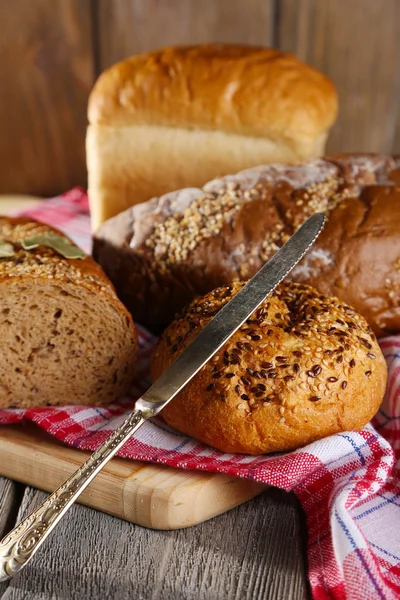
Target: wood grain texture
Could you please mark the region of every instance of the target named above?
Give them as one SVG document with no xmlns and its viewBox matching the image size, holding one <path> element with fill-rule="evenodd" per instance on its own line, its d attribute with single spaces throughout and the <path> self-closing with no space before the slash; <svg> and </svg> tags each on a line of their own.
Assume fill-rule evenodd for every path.
<svg viewBox="0 0 400 600">
<path fill-rule="evenodd" d="M 167 45 L 192 44 L 208 42 L 245 43 L 256 45 L 271 45 L 273 41 L 274 19 L 274 0 L 195 0 L 101 0 L 98 4 L 98 25 L 97 36 L 99 47 L 99 66 L 101 70 L 130 55 L 162 47 Z"/>
<path fill-rule="evenodd" d="M 372 0 L 280 0 L 279 5 L 277 43 L 280 49 L 293 52 L 299 57 L 327 74 L 335 83 L 338 89 L 340 103 L 339 118 L 333 129 L 328 146 L 328 152 L 351 152 L 355 151 L 390 152 L 395 148 L 400 149 L 400 41 L 398 25 L 400 18 L 400 3 L 396 0 L 387 0 L 383 3 Z"/>
<path fill-rule="evenodd" d="M 394 154 L 400 155 L 400 117 L 398 114 L 396 121 L 395 131 L 394 136 L 393 148 L 390 151 Z M 400 106 L 400 90 L 399 88 L 398 95 L 398 103 Z"/>
<path fill-rule="evenodd" d="M 308 597 L 301 539 L 302 519 L 295 497 L 273 488 L 260 497 L 217 518 L 192 528 L 171 532 L 151 531 L 79 506 L 74 506 L 63 519 L 56 530 L 24 570 L 11 581 L 3 600 L 49 600 L 54 598 L 103 600 L 109 598 L 124 600 L 135 598 L 144 600 L 247 600 L 258 598 L 281 600 L 299 600 Z M 23 517 L 44 499 L 43 493 L 29 489 L 25 495 L 19 517 Z"/>
<path fill-rule="evenodd" d="M 196 471 L 185 471 L 164 466 L 119 458 L 114 458 L 104 468 L 80 497 L 78 502 L 141 525 L 157 529 L 175 529 L 194 525 L 230 509 L 262 492 L 266 487 L 256 482 L 222 474 L 204 473 Z M 35 426 L 20 426 L 0 426 L 0 474 L 50 492 L 54 490 L 78 468 L 90 454 L 61 444 Z"/>
<path fill-rule="evenodd" d="M 17 484 L 0 476 L 0 538 L 4 536 L 10 524 L 10 519 L 13 519 L 14 510 L 17 503 L 18 494 L 17 493 Z"/>
<path fill-rule="evenodd" d="M 23 487 L 10 480 L 0 477 L 0 540 L 11 529 L 13 528 L 16 520 L 20 503 L 22 496 Z M 2 598 L 8 586 L 8 582 L 0 583 L 0 598 Z"/>
<path fill-rule="evenodd" d="M 24 0 L 13 0 L 11 7 L 9 0 L 0 0 L 0 52 L 1 62 L 0 129 L 0 161 L 1 167 L 0 192 L 50 195 L 61 192 L 74 185 L 85 184 L 86 176 L 84 145 L 87 98 L 94 79 L 92 46 L 91 0 L 37 0 L 31 2 Z"/>
</svg>

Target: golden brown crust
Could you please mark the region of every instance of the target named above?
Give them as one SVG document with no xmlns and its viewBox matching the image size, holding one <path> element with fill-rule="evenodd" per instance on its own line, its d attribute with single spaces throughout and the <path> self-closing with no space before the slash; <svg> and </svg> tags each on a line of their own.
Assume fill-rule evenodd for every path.
<svg viewBox="0 0 400 600">
<path fill-rule="evenodd" d="M 295 145 L 316 138 L 331 126 L 337 115 L 337 94 L 334 86 L 328 78 L 291 55 L 272 49 L 233 45 L 208 44 L 189 47 L 172 47 L 131 57 L 111 67 L 100 76 L 90 96 L 88 114 L 90 123 L 118 127 L 132 125 L 161 125 L 177 127 L 209 129 L 286 141 Z"/>
<path fill-rule="evenodd" d="M 386 363 L 370 327 L 357 312 L 333 298 L 326 298 L 311 287 L 299 284 L 287 283 L 280 286 L 186 387 L 162 412 L 165 421 L 173 427 L 222 451 L 258 454 L 292 450 L 334 433 L 362 428 L 376 412 L 383 398 L 387 376 Z M 165 331 L 155 353 L 152 370 L 155 381 L 214 315 L 244 284 L 236 283 L 231 286 L 217 289 L 201 298 L 195 299 L 183 313 Z"/>
<path fill-rule="evenodd" d="M 131 206 L 180 188 L 203 185 L 209 180 L 256 165 L 274 162 L 291 163 L 323 155 L 329 129 L 337 115 L 337 98 L 334 86 L 325 76 L 290 55 L 271 49 L 218 44 L 189 47 L 175 47 L 131 57 L 105 71 L 96 82 L 89 101 L 89 124 L 86 140 L 89 194 L 91 209 L 92 230 L 96 230 L 102 222 Z"/>
</svg>

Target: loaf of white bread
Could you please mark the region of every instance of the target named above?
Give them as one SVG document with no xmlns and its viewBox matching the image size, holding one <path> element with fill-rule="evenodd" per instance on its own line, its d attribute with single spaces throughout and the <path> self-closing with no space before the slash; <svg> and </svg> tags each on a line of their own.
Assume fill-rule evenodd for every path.
<svg viewBox="0 0 400 600">
<path fill-rule="evenodd" d="M 292 163 L 323 154 L 327 135 L 337 115 L 337 95 L 334 85 L 327 77 L 288 54 L 271 49 L 232 45 L 211 44 L 189 47 L 174 47 L 131 57 L 106 70 L 98 79 L 91 94 L 88 108 L 87 159 L 92 225 L 95 230 L 103 221 L 131 206 L 180 188 L 201 186 L 211 179 L 249 167 L 274 162 Z"/>
</svg>

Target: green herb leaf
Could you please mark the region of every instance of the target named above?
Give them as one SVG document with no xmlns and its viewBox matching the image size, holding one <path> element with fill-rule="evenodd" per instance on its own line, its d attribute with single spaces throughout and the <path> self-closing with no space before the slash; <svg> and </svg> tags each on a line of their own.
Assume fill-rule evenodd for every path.
<svg viewBox="0 0 400 600">
<path fill-rule="evenodd" d="M 15 253 L 13 245 L 4 241 L 5 240 L 0 240 L 0 258 L 4 258 L 13 256 Z"/>
<path fill-rule="evenodd" d="M 83 259 L 86 255 L 81 249 L 71 243 L 67 239 L 62 236 L 57 235 L 47 231 L 46 233 L 40 234 L 33 237 L 22 240 L 21 243 L 22 247 L 26 250 L 30 250 L 42 245 L 53 249 L 65 258 L 74 259 Z"/>
</svg>

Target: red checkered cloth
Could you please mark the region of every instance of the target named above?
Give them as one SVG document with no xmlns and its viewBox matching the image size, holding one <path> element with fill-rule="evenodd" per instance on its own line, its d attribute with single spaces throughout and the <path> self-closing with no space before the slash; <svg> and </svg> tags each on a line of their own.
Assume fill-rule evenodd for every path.
<svg viewBox="0 0 400 600">
<path fill-rule="evenodd" d="M 178 433 L 157 422 L 147 422 L 122 448 L 118 455 L 128 458 L 161 463 L 180 468 L 225 473 L 255 480 L 296 493 L 307 515 L 308 538 L 309 577 L 314 599 L 392 599 L 400 597 L 400 376 L 400 335 L 380 340 L 389 367 L 389 381 L 385 400 L 374 422 L 360 431 L 337 434 L 290 453 L 270 456 L 253 456 L 225 454 Z M 137 380 L 131 397 L 118 400 L 108 408 L 83 407 L 75 406 L 29 410 L 0 410 L 0 423 L 6 424 L 29 419 L 52 435 L 72 446 L 94 451 L 122 421 L 133 405 L 133 400 L 150 385 L 148 364 L 156 339 L 139 327 L 140 353 Z M 24 214 L 54 225 L 67 233 L 75 242 L 86 250 L 90 251 L 90 233 L 87 197 L 83 190 L 75 189 L 61 197 L 49 200 Z"/>
</svg>

